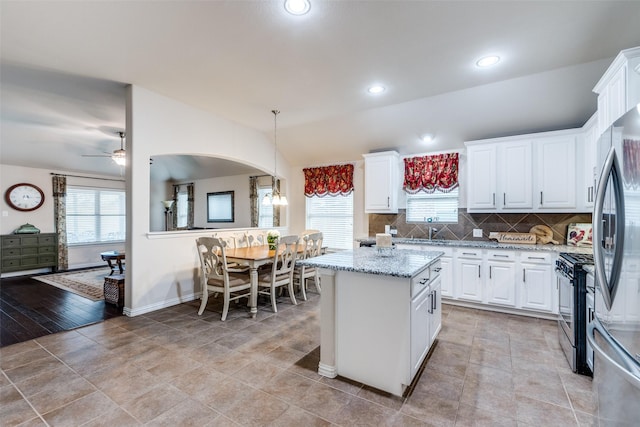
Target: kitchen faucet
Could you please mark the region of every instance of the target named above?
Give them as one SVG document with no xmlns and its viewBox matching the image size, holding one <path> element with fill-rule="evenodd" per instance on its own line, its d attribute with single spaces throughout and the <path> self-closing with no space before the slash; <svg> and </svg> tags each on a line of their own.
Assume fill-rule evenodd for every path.
<svg viewBox="0 0 640 427">
<path fill-rule="evenodd" d="M 428 240 L 432 240 L 433 234 L 433 233 L 438 231 L 437 229 L 433 227 L 429 227 L 428 230 Z"/>
</svg>

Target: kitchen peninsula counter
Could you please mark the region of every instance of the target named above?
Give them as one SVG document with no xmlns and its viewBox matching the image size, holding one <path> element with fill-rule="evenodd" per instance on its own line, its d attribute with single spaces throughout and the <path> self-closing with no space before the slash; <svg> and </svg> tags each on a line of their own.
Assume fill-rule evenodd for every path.
<svg viewBox="0 0 640 427">
<path fill-rule="evenodd" d="M 326 377 L 333 378 L 339 375 L 399 396 L 403 394 L 416 375 L 441 327 L 440 286 L 440 258 L 444 252 L 395 249 L 358 248 L 353 250 L 338 252 L 295 262 L 296 264 L 320 269 L 322 293 L 321 298 L 321 343 L 318 373 Z"/>
</svg>

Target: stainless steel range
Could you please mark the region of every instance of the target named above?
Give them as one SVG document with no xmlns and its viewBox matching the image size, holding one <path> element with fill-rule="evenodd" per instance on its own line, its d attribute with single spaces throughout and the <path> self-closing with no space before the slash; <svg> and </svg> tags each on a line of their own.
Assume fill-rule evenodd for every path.
<svg viewBox="0 0 640 427">
<path fill-rule="evenodd" d="M 558 326 L 559 342 L 573 371 L 580 374 L 591 375 L 591 371 L 587 363 L 586 344 L 586 273 L 583 269 L 583 265 L 593 264 L 593 256 L 590 254 L 560 253 L 556 263 L 556 274 L 559 292 L 559 309 Z"/>
</svg>

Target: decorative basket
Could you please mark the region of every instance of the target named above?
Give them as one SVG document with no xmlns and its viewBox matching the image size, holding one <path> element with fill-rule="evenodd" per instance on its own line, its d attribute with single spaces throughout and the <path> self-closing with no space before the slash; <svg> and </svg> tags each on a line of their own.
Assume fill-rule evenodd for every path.
<svg viewBox="0 0 640 427">
<path fill-rule="evenodd" d="M 105 277 L 104 286 L 104 294 L 105 302 L 109 303 L 114 304 L 118 307 L 124 307 L 124 288 L 125 276 L 121 274 L 114 275 Z"/>
</svg>

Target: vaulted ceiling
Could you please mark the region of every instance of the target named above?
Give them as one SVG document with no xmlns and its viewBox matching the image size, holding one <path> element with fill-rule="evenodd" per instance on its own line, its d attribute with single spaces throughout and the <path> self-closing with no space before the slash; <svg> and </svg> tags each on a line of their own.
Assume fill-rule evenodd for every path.
<svg viewBox="0 0 640 427">
<path fill-rule="evenodd" d="M 640 45 L 640 1 L 313 1 L 310 13 L 297 17 L 285 13 L 282 1 L 0 1 L 1 163 L 118 175 L 121 171 L 107 158 L 88 158 L 81 155 L 109 153 L 120 147 L 117 132 L 125 129 L 125 85 L 134 84 L 273 135 L 272 108 L 278 108 L 278 146 L 291 164 L 303 166 L 360 159 L 362 153 L 393 147 L 404 154 L 447 150 L 462 147 L 465 140 L 581 126 L 597 108 L 593 87 L 619 50 Z M 475 66 L 477 58 L 494 53 L 503 59 L 494 68 L 482 69 Z M 386 92 L 373 96 L 365 89 L 374 82 L 385 85 Z M 427 146 L 419 138 L 428 132 L 436 138 Z"/>
</svg>

